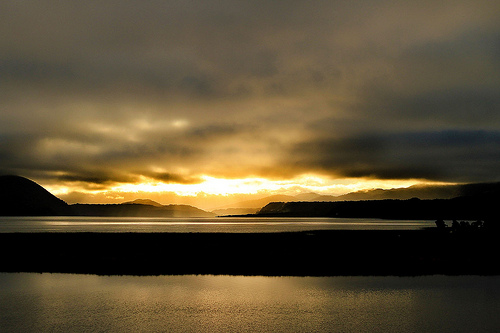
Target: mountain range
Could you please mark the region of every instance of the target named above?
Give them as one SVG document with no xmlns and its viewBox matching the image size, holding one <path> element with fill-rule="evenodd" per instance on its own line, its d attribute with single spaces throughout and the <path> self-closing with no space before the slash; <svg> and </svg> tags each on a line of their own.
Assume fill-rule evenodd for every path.
<svg viewBox="0 0 500 333">
<path fill-rule="evenodd" d="M 341 211 L 351 210 L 355 207 L 362 212 L 368 204 L 355 204 L 351 202 L 362 201 L 379 202 L 378 206 L 382 207 L 381 201 L 393 203 L 407 201 L 413 203 L 412 209 L 421 210 L 429 210 L 431 206 L 422 205 L 422 202 L 441 200 L 441 204 L 451 202 L 460 203 L 456 198 L 477 206 L 470 209 L 485 209 L 490 210 L 496 203 L 500 197 L 500 183 L 483 183 L 456 185 L 422 186 L 416 186 L 400 189 L 377 189 L 354 192 L 339 196 L 323 195 L 315 193 L 303 193 L 295 196 L 285 195 L 275 195 L 253 200 L 244 201 L 225 206 L 211 212 L 205 211 L 189 205 L 163 205 L 150 199 L 139 199 L 118 204 L 75 204 L 69 205 L 53 195 L 36 183 L 28 179 L 18 176 L 0 176 L 0 216 L 48 216 L 52 215 L 69 216 L 88 216 L 175 217 L 212 217 L 216 215 L 236 215 L 257 214 L 261 216 L 265 215 L 302 216 L 338 216 L 338 207 L 343 207 Z M 402 210 L 400 208 L 385 206 L 388 210 L 393 212 Z M 417 205 L 416 197 L 421 200 L 421 204 Z M 381 213 L 377 215 L 390 215 L 390 212 Z M 483 203 L 487 203 L 486 209 Z"/>
<path fill-rule="evenodd" d="M 415 185 L 407 188 L 387 189 L 372 189 L 353 192 L 338 196 L 328 195 L 323 195 L 312 192 L 299 194 L 294 196 L 288 195 L 277 195 L 269 196 L 255 200 L 243 201 L 222 207 L 214 212 L 218 214 L 224 212 L 231 214 L 252 214 L 259 211 L 263 207 L 274 202 L 327 202 L 350 201 L 383 200 L 406 200 L 416 198 L 423 200 L 444 199 L 482 195 L 495 195 L 500 193 L 500 182 L 492 183 L 480 183 L 449 185 Z"/>
</svg>

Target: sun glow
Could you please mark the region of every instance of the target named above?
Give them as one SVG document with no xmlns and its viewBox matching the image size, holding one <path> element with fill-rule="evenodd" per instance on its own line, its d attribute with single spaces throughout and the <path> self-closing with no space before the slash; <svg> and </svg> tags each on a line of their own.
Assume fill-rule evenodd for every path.
<svg viewBox="0 0 500 333">
<path fill-rule="evenodd" d="M 265 189 L 270 190 L 277 189 L 277 186 L 271 181 L 261 178 L 233 179 L 224 179 L 207 176 L 201 176 L 202 182 L 197 184 L 175 184 L 152 181 L 136 184 L 124 184 L 113 187 L 109 190 L 119 192 L 173 192 L 178 195 L 183 196 L 195 196 L 201 193 L 213 195 L 222 195 L 227 196 L 240 193 L 251 194 L 256 193 Z"/>
<path fill-rule="evenodd" d="M 271 180 L 257 177 L 251 178 L 231 179 L 217 178 L 205 175 L 200 177 L 203 181 L 197 184 L 174 184 L 145 179 L 144 182 L 135 184 L 123 184 L 112 187 L 108 190 L 115 192 L 144 192 L 148 193 L 163 192 L 170 192 L 180 196 L 195 196 L 201 194 L 229 196 L 236 194 L 255 194 L 259 193 L 280 194 L 286 194 L 290 195 L 308 192 L 314 192 L 319 194 L 340 195 L 350 192 L 376 188 L 386 189 L 395 188 L 403 188 L 418 184 L 423 184 L 424 182 L 416 180 L 385 181 L 381 180 L 359 179 L 331 179 L 317 175 L 305 175 L 289 180 Z"/>
<path fill-rule="evenodd" d="M 90 187 L 85 184 L 70 182 L 62 184 L 44 184 L 45 189 L 69 203 L 120 203 L 137 199 L 151 199 L 162 204 L 190 204 L 202 209 L 211 210 L 247 200 L 258 199 L 273 195 L 284 195 L 295 196 L 301 194 L 307 194 L 312 192 L 319 195 L 337 196 L 352 192 L 374 189 L 384 189 L 403 188 L 415 185 L 436 185 L 444 183 L 430 182 L 425 182 L 421 180 L 386 180 L 351 178 L 337 179 L 315 174 L 309 174 L 287 180 L 275 180 L 258 177 L 232 179 L 218 178 L 205 175 L 196 177 L 201 182 L 193 184 L 165 183 L 155 179 L 143 176 L 135 183 L 121 183 L 109 186 L 102 186 Z"/>
</svg>

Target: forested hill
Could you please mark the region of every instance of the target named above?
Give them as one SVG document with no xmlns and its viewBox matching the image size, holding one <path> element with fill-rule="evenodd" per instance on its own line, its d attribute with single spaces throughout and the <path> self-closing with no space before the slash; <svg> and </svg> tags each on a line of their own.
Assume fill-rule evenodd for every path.
<svg viewBox="0 0 500 333">
<path fill-rule="evenodd" d="M 500 196 L 496 194 L 461 197 L 450 199 L 421 200 L 416 198 L 407 200 L 378 200 L 356 201 L 318 202 L 277 202 L 271 203 L 262 208 L 255 216 L 290 217 L 330 217 L 363 218 L 408 219 L 466 219 L 470 220 L 498 218 L 500 213 L 498 207 Z"/>
</svg>

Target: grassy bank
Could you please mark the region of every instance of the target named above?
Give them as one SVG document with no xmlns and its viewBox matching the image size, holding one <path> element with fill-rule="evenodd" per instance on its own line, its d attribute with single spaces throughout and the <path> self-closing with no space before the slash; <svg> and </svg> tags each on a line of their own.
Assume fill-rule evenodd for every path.
<svg viewBox="0 0 500 333">
<path fill-rule="evenodd" d="M 413 231 L 323 231 L 280 233 L 252 233 L 246 234 L 224 233 L 22 233 L 0 234 L 0 249 L 2 256 L 0 272 L 62 272 L 69 273 L 150 275 L 207 274 L 293 276 L 378 275 L 477 274 L 483 275 L 500 274 L 497 255 L 497 235 L 485 231 L 459 232 L 441 231 L 434 229 Z"/>
</svg>

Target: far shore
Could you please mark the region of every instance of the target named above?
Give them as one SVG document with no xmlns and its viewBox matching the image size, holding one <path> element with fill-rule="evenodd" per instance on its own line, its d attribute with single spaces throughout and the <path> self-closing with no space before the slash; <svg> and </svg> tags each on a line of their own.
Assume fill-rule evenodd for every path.
<svg viewBox="0 0 500 333">
<path fill-rule="evenodd" d="M 497 253 L 497 234 L 481 230 L 466 232 L 455 232 L 434 228 L 423 230 L 341 230 L 276 233 L 249 233 L 243 234 L 223 233 L 0 233 L 0 248 L 3 258 L 0 264 L 0 272 L 34 272 L 75 273 L 109 275 L 173 275 L 196 274 L 231 275 L 296 276 L 382 275 L 409 276 L 442 274 L 447 275 L 500 275 Z"/>
</svg>

